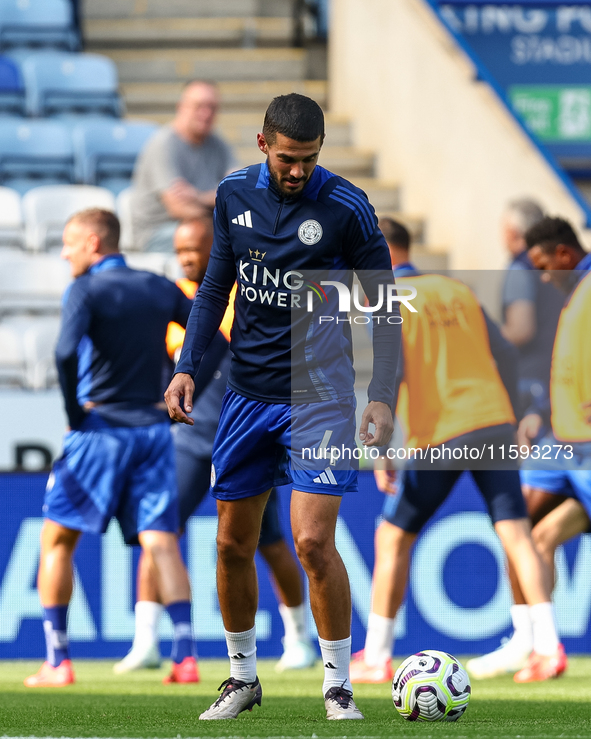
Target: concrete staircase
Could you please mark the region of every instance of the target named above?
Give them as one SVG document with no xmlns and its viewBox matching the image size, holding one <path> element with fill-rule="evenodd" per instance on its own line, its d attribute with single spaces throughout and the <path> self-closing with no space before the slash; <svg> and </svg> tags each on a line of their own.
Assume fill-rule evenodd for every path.
<svg viewBox="0 0 591 739">
<path fill-rule="evenodd" d="M 256 145 L 256 134 L 260 129 L 265 109 L 272 96 L 298 91 L 315 99 L 326 109 L 327 93 L 325 49 L 311 40 L 305 49 L 292 47 L 293 25 L 291 0 L 122 0 L 85 0 L 83 6 L 85 49 L 111 57 L 117 65 L 128 117 L 163 123 L 170 120 L 184 84 L 194 77 L 218 81 L 222 102 L 218 129 L 234 145 L 241 165 L 261 161 L 262 157 Z M 378 181 L 374 176 L 374 152 L 353 148 L 349 121 L 337 119 L 327 114 L 327 137 L 320 161 L 323 166 L 350 179 L 365 190 L 378 213 L 398 217 L 412 230 L 416 242 L 415 256 L 423 268 L 445 269 L 446 256 L 425 249 L 425 227 L 422 218 L 400 212 L 400 188 L 398 183 Z M 304 28 L 311 37 L 312 26 L 310 21 Z"/>
</svg>

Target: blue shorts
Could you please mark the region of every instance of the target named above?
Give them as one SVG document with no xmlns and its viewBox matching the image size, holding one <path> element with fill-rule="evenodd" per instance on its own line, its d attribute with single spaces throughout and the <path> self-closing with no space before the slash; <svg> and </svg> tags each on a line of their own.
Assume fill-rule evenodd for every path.
<svg viewBox="0 0 591 739">
<path fill-rule="evenodd" d="M 528 467 L 520 470 L 520 478 L 522 486 L 528 486 L 535 489 L 542 490 L 547 493 L 561 495 L 570 497 L 574 497 L 574 491 L 565 470 L 533 469 Z"/>
<path fill-rule="evenodd" d="M 422 465 L 419 461 L 409 461 L 401 474 L 399 489 L 396 495 L 386 496 L 382 514 L 384 519 L 409 533 L 418 533 L 446 499 L 464 470 L 460 469 L 416 469 Z M 471 469 L 471 474 L 484 499 L 493 522 L 527 518 L 527 512 L 521 489 L 518 469 Z M 511 442 L 512 437 L 504 427 L 491 427 L 489 439 L 487 429 L 482 429 L 445 442 L 446 447 L 450 448 L 491 443 L 495 444 Z"/>
<path fill-rule="evenodd" d="M 357 449 L 355 442 L 355 398 L 298 405 L 265 403 L 248 399 L 228 388 L 224 397 L 212 458 L 211 483 L 213 497 L 222 500 L 231 500 L 259 495 L 273 487 L 293 483 L 294 489 L 305 492 L 338 495 L 357 490 L 358 465 L 352 452 Z M 341 451 L 350 449 L 349 462 L 333 465 L 329 456 L 318 454 L 321 458 L 315 460 L 313 450 L 330 450 L 333 446 Z"/>
<path fill-rule="evenodd" d="M 65 437 L 63 454 L 54 464 L 46 489 L 43 510 L 45 517 L 67 528 L 83 532 L 104 533 L 113 515 L 119 520 L 126 543 L 136 543 L 138 532 L 149 530 L 176 532 L 179 525 L 177 487 L 174 463 L 174 452 L 169 422 L 139 427 L 111 427 L 103 421 L 93 423 L 96 428 L 68 432 Z"/>
<path fill-rule="evenodd" d="M 547 452 L 541 453 L 538 459 L 530 456 L 523 462 L 520 471 L 520 477 L 522 485 L 526 485 L 546 492 L 574 497 L 574 491 L 568 477 L 566 461 L 562 455 L 555 459 L 554 446 L 560 444 L 551 432 L 535 443 L 543 450 L 548 447 Z M 547 458 L 543 458 L 544 454 Z"/>
<path fill-rule="evenodd" d="M 179 497 L 180 529 L 184 530 L 189 518 L 200 504 L 209 490 L 210 484 L 211 459 L 198 457 L 193 455 L 185 450 L 177 447 L 175 451 Z M 274 487 L 269 497 L 262 519 L 259 547 L 276 543 L 284 539 L 279 514 L 279 504 L 277 491 Z"/>
<path fill-rule="evenodd" d="M 548 459 L 529 457 L 520 470 L 521 483 L 549 493 L 571 496 L 577 498 L 586 509 L 587 514 L 591 517 L 591 442 L 572 443 L 572 458 L 568 459 L 564 453 L 555 458 L 554 445 L 560 444 L 553 435 L 549 434 L 537 444 L 542 450 L 547 446 L 551 448 L 547 453 Z"/>
</svg>

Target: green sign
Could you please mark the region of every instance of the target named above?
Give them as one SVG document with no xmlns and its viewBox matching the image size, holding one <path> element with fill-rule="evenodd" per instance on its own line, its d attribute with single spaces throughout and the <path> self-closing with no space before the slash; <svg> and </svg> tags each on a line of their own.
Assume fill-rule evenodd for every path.
<svg viewBox="0 0 591 739">
<path fill-rule="evenodd" d="M 591 141 L 591 86 L 528 85 L 509 87 L 509 94 L 512 105 L 524 120 L 527 126 L 542 140 L 560 142 Z"/>
</svg>

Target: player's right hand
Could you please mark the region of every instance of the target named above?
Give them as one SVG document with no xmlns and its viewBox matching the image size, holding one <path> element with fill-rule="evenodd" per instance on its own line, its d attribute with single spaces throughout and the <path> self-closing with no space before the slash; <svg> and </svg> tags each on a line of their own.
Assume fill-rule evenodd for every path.
<svg viewBox="0 0 591 739">
<path fill-rule="evenodd" d="M 192 411 L 192 400 L 195 387 L 193 379 L 190 374 L 182 373 L 177 373 L 173 377 L 169 386 L 164 395 L 169 415 L 172 420 L 190 425 L 194 425 L 194 420 L 187 415 Z M 184 409 L 180 402 L 184 398 Z"/>
</svg>

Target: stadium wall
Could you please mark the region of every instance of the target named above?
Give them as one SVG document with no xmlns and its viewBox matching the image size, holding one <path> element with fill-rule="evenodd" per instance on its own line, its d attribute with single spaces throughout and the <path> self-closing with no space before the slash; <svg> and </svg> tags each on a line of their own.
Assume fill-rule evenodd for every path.
<svg viewBox="0 0 591 739">
<path fill-rule="evenodd" d="M 332 9 L 329 55 L 329 101 L 331 113 L 351 119 L 355 146 L 376 152 L 378 177 L 401 183 L 403 211 L 426 216 L 428 244 L 448 250 L 451 269 L 499 269 L 508 259 L 502 248 L 499 220 L 508 199 L 526 196 L 536 197 L 552 214 L 560 214 L 581 228 L 585 221 L 584 213 L 557 176 L 490 87 L 477 81 L 473 64 L 460 49 L 425 0 L 335 0 Z"/>
<path fill-rule="evenodd" d="M 469 475 L 464 477 L 415 543 L 406 603 L 398 618 L 395 654 L 407 655 L 425 648 L 441 649 L 455 654 L 485 653 L 497 647 L 501 638 L 510 632 L 510 598 L 502 550 Z M 0 474 L 0 659 L 43 658 L 44 650 L 41 608 L 35 586 L 46 474 Z M 134 628 L 133 604 L 138 551 L 124 547 L 117 524 L 112 523 L 105 537 L 84 535 L 75 555 L 76 584 L 69 622 L 73 658 L 122 658 L 130 646 Z M 370 602 L 374 533 L 383 501 L 370 472 L 362 472 L 359 493 L 345 495 L 337 528 L 337 544 L 350 575 L 353 606 L 353 650 L 362 649 Z M 193 612 L 198 651 L 202 657 L 226 657 L 226 649 L 215 587 L 215 539 L 217 523 L 213 498 L 208 498 L 190 522 L 182 544 L 192 581 L 194 597 Z M 559 551 L 557 559 L 558 584 L 555 595 L 559 631 L 569 653 L 591 653 L 589 618 L 591 611 L 591 537 L 584 535 Z M 281 653 L 282 626 L 264 564 L 259 560 L 260 601 L 257 625 L 259 657 L 278 657 Z M 283 522 L 288 520 L 289 488 L 279 491 Z M 170 623 L 166 617 L 162 632 L 164 656 L 170 653 Z"/>
</svg>

